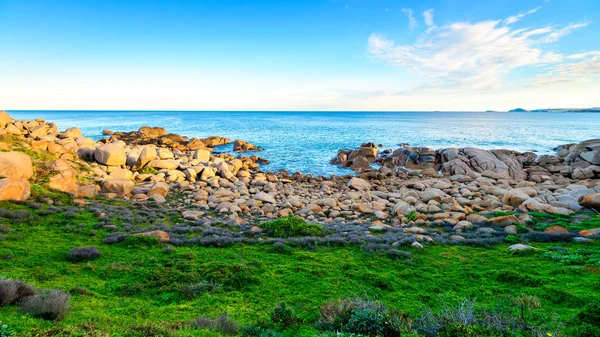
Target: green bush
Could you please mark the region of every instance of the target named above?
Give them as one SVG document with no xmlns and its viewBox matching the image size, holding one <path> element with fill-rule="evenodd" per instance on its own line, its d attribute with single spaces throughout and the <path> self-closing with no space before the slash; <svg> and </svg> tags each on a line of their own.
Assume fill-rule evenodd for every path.
<svg viewBox="0 0 600 337">
<path fill-rule="evenodd" d="M 12 337 L 15 335 L 15 331 L 9 327 L 1 321 L 0 322 L 0 337 Z"/>
<path fill-rule="evenodd" d="M 247 326 L 243 328 L 241 332 L 240 337 L 281 337 L 282 335 L 278 332 L 271 329 L 265 328 L 260 325 L 254 324 Z"/>
<path fill-rule="evenodd" d="M 323 226 L 316 224 L 309 224 L 303 219 L 289 215 L 273 221 L 263 223 L 259 225 L 268 235 L 280 238 L 298 237 L 315 236 L 323 236 L 325 233 L 325 229 Z"/>
<path fill-rule="evenodd" d="M 513 244 L 520 243 L 520 238 L 518 236 L 514 235 L 509 235 L 505 237 L 505 242 Z"/>
<path fill-rule="evenodd" d="M 385 312 L 381 312 L 374 310 L 370 310 L 355 310 L 349 320 L 341 330 L 345 332 L 354 333 L 366 336 L 379 337 L 396 337 L 401 335 L 399 326 L 395 323 L 395 319 L 391 317 Z"/>
<path fill-rule="evenodd" d="M 289 328 L 290 326 L 299 322 L 299 319 L 291 308 L 287 306 L 285 302 L 282 302 L 276 306 L 271 313 L 271 319 L 274 324 L 285 329 Z"/>
</svg>

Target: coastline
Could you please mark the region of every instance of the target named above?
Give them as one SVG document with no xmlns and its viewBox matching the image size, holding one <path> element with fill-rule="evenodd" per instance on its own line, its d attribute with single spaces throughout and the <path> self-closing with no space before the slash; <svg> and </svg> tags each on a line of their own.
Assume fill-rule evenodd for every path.
<svg viewBox="0 0 600 337">
<path fill-rule="evenodd" d="M 353 168 L 346 175 L 325 177 L 286 171 L 263 172 L 261 166 L 269 162 L 259 157 L 261 149 L 240 140 L 235 141 L 239 151 L 254 150 L 233 155 L 214 152 L 214 148 L 233 141 L 219 136 L 199 139 L 170 134 L 162 127 L 142 127 L 138 131 L 122 132 L 104 131 L 105 137 L 98 142 L 84 137 L 79 129 L 72 128 L 60 133 L 55 124 L 42 121 L 15 121 L 5 112 L 4 132 L 25 141 L 18 146 L 28 146 L 27 151 L 48 153 L 55 160 L 49 163 L 51 173 L 47 187 L 74 195 L 78 203 L 85 204 L 84 196 L 157 203 L 185 211 L 182 216 L 188 220 L 197 221 L 210 214 L 208 222 L 225 221 L 234 225 L 249 224 L 292 215 L 317 223 L 362 223 L 384 229 L 400 228 L 407 233 L 427 234 L 426 228 L 437 225 L 452 226 L 441 238 L 466 239 L 459 235 L 476 224 L 501 225 L 505 235 L 514 234 L 516 226 L 528 222 L 528 211 L 568 215 L 583 209 L 579 198 L 587 194 L 594 195 L 599 188 L 600 158 L 596 149 L 600 141 L 591 141 L 561 146 L 556 156 L 501 150 L 487 150 L 472 148 L 436 149 L 406 146 L 380 152 L 377 145 L 370 143 L 354 150 L 341 150 L 332 162 L 340 166 Z M 519 216 L 486 219 L 483 214 L 494 214 L 499 212 L 517 212 Z M 19 183 L 24 186 L 17 200 L 27 200 L 27 178 L 20 177 Z M 435 240 L 425 234 L 423 240 Z M 175 190 L 180 197 L 171 198 Z"/>
</svg>

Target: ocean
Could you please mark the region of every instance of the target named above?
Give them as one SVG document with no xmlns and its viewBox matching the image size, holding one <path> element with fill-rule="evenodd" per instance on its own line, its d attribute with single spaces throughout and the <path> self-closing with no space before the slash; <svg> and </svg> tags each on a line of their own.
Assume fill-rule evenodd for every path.
<svg viewBox="0 0 600 337">
<path fill-rule="evenodd" d="M 168 132 L 199 138 L 215 135 L 248 141 L 265 149 L 257 155 L 270 160 L 270 164 L 263 166 L 263 170 L 275 171 L 280 169 L 317 175 L 346 174 L 351 172 L 328 164 L 340 148 L 354 148 L 365 142 L 383 144 L 385 148 L 396 148 L 401 143 L 436 148 L 473 146 L 488 149 L 510 149 L 520 151 L 534 151 L 538 153 L 553 153 L 552 149 L 558 145 L 600 137 L 600 113 L 551 113 L 543 112 L 529 113 L 455 112 L 277 112 L 237 111 L 233 112 L 215 111 L 8 111 L 15 119 L 28 119 L 43 118 L 58 125 L 61 130 L 71 127 L 79 127 L 85 136 L 97 139 L 102 138 L 102 130 L 125 131 L 137 130 L 142 125 L 165 127 Z M 232 152 L 232 145 L 216 149 L 225 152 Z"/>
</svg>

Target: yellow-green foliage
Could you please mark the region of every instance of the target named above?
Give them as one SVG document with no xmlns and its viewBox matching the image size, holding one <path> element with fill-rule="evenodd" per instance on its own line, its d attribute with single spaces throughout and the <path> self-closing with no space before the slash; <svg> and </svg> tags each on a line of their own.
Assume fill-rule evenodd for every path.
<svg viewBox="0 0 600 337">
<path fill-rule="evenodd" d="M 314 326 L 323 305 L 338 298 L 370 297 L 386 304 L 390 309 L 416 319 L 422 314 L 424 306 L 440 309 L 444 301 L 454 303 L 477 297 L 477 306 L 483 308 L 509 303 L 517 316 L 519 310 L 513 300 L 522 294 L 539 298 L 541 306 L 533 312 L 558 321 L 549 332 L 555 334 L 561 323 L 573 322 L 587 303 L 600 303 L 598 283 L 600 248 L 598 243 L 583 245 L 572 243 L 535 243 L 536 248 L 553 252 L 549 257 L 545 253 L 516 256 L 507 251 L 508 244 L 500 244 L 491 248 L 435 245 L 413 250 L 410 259 L 390 259 L 377 254 L 366 254 L 358 247 L 350 246 L 342 248 L 318 247 L 313 250 L 292 249 L 286 254 L 280 254 L 263 245 L 234 245 L 224 249 L 195 246 L 147 245 L 105 244 L 101 241 L 111 231 L 96 226 L 99 220 L 93 213 L 74 207 L 68 211 L 49 212 L 53 206 L 38 205 L 34 208 L 5 202 L 0 204 L 0 224 L 4 230 L 0 232 L 0 277 L 21 279 L 40 289 L 61 289 L 70 292 L 72 309 L 62 322 L 51 322 L 20 313 L 15 306 L 0 307 L 2 322 L 18 332 L 16 336 L 59 336 L 148 336 L 153 331 L 164 332 L 154 336 L 225 336 L 216 331 L 190 328 L 189 323 L 202 316 L 214 319 L 225 313 L 241 326 L 271 320 L 271 312 L 278 303 L 285 302 L 298 317 L 290 328 L 282 331 L 284 337 L 313 337 L 321 334 Z M 66 254 L 72 248 L 96 245 L 102 254 L 97 260 L 75 263 L 67 261 Z M 590 258 L 578 260 L 576 264 L 563 264 L 556 255 L 577 255 L 584 248 Z M 531 313 L 526 313 L 528 322 L 532 322 Z M 455 327 L 459 332 L 470 327 Z"/>
</svg>

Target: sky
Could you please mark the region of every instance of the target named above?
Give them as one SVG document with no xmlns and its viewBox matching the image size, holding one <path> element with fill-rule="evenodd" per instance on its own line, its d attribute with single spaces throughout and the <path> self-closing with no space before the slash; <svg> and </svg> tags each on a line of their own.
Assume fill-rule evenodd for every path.
<svg viewBox="0 0 600 337">
<path fill-rule="evenodd" d="M 112 0 L 0 0 L 0 109 L 13 110 L 248 110 L 471 111 L 600 106 L 600 1 L 596 0 L 409 0 L 200 1 Z"/>
</svg>

